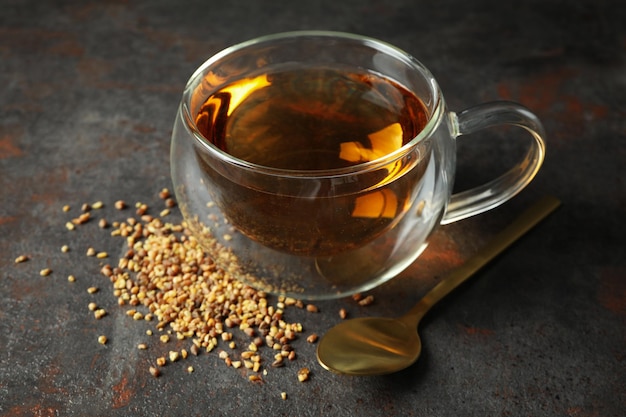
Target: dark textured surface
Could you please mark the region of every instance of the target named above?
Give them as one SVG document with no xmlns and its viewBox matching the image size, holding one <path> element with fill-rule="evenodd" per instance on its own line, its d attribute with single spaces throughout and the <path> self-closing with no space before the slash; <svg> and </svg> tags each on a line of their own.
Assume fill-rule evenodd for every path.
<svg viewBox="0 0 626 417">
<path fill-rule="evenodd" d="M 166 1 L 70 1 L 0 0 L 0 347 L 0 416 L 171 415 L 505 416 L 622 416 L 626 407 L 626 187 L 624 183 L 626 124 L 626 10 L 623 1 L 413 1 L 342 0 L 311 2 L 277 1 L 182 2 Z M 227 368 L 214 352 L 168 366 L 157 380 L 146 369 L 167 348 L 144 335 L 151 323 L 137 323 L 124 314 L 99 272 L 99 262 L 83 254 L 89 245 L 117 256 L 124 249 L 93 223 L 71 235 L 63 226 L 70 216 L 60 208 L 69 203 L 76 214 L 82 202 L 105 201 L 107 216 L 117 215 L 111 204 L 118 199 L 158 204 L 157 191 L 170 186 L 168 152 L 172 124 L 184 83 L 199 64 L 221 48 L 259 35 L 295 29 L 332 29 L 374 36 L 405 49 L 427 65 L 439 81 L 452 110 L 486 101 L 506 98 L 527 105 L 544 121 L 549 136 L 547 161 L 535 181 L 517 198 L 490 213 L 439 229 L 421 260 L 398 278 L 372 292 L 377 302 L 364 309 L 348 299 L 318 303 L 320 314 L 288 310 L 289 320 L 301 321 L 307 333 L 322 333 L 339 320 L 337 311 L 344 306 L 351 315 L 397 315 L 412 305 L 446 270 L 467 258 L 490 236 L 540 195 L 552 194 L 562 199 L 564 206 L 469 283 L 436 307 L 421 325 L 424 353 L 416 365 L 396 375 L 372 378 L 341 377 L 322 370 L 315 361 L 314 348 L 302 338 L 295 343 L 300 358 L 285 368 L 270 370 L 263 383 L 250 383 L 244 371 Z M 458 188 L 468 187 L 494 175 L 511 163 L 512 142 L 494 142 L 498 131 L 486 139 L 468 138 L 460 143 Z M 93 298 L 110 313 L 98 322 L 86 306 Z M 303 365 L 312 368 L 311 381 L 299 383 L 294 375 Z M 110 337 L 106 347 L 96 343 L 100 333 Z M 28 254 L 30 261 L 15 265 L 15 257 Z M 150 343 L 148 352 L 135 349 L 142 340 Z M 100 285 L 100 293 L 88 295 L 87 287 Z M 54 270 L 47 278 L 38 274 L 45 266 Z M 70 244 L 72 252 L 61 253 L 61 245 Z M 75 274 L 77 282 L 68 284 L 67 274 Z"/>
</svg>

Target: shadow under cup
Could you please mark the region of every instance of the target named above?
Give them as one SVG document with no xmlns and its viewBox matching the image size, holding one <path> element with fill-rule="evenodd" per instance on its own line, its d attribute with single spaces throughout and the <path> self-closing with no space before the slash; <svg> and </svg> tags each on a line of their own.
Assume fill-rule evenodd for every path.
<svg viewBox="0 0 626 417">
<path fill-rule="evenodd" d="M 420 64 L 393 47 L 354 36 L 311 32 L 291 36 L 284 34 L 253 41 L 228 49 L 209 60 L 193 74 L 184 92 L 172 139 L 172 175 L 179 204 L 191 233 L 223 269 L 245 283 L 269 292 L 313 299 L 339 297 L 369 289 L 397 275 L 419 256 L 431 231 L 441 220 L 455 161 L 453 143 L 445 121 L 442 97 L 432 76 Z M 278 83 L 285 74 L 289 74 L 276 96 L 260 97 L 246 111 L 244 99 L 236 97 L 236 84 L 252 96 L 251 80 Z M 316 136 L 325 126 L 338 127 L 336 144 L 303 152 L 310 143 L 297 144 L 302 137 Z M 311 105 L 326 109 L 313 126 L 285 113 Z M 397 123 L 379 122 L 395 128 L 367 127 L 386 114 L 386 106 L 399 116 Z M 275 102 L 278 109 L 244 121 L 235 120 L 239 111 L 244 117 Z M 370 132 L 365 141 L 346 136 L 346 132 L 364 130 Z M 259 129 L 259 119 L 286 118 Z M 259 138 L 258 131 L 272 131 L 269 145 Z M 395 124 L 412 125 L 398 134 Z M 396 145 L 382 145 L 377 151 L 375 142 L 386 143 L 391 139 Z M 230 101 L 241 108 L 219 108 Z M 382 79 L 387 85 L 377 89 L 376 79 Z M 306 86 L 315 85 L 314 100 Z M 232 148 L 252 157 L 242 159 Z M 414 106 L 403 114 L 396 109 Z M 275 166 L 264 161 L 281 160 Z M 332 164 L 316 170 L 317 164 Z M 237 130 L 240 124 L 250 130 Z M 342 161 L 334 166 L 333 158 Z"/>
</svg>

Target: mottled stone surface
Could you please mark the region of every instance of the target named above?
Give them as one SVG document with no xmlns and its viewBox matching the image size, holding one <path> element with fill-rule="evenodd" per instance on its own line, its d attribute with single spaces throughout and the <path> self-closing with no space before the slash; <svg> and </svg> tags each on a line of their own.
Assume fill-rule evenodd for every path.
<svg viewBox="0 0 626 417">
<path fill-rule="evenodd" d="M 624 164 L 626 157 L 626 8 L 622 1 L 458 1 L 372 0 L 181 2 L 158 0 L 142 1 L 0 0 L 0 321 L 0 416 L 166 415 L 373 416 L 622 416 L 626 407 L 626 244 Z M 302 337 L 294 343 L 299 359 L 280 369 L 269 368 L 261 383 L 250 383 L 247 371 L 226 367 L 215 351 L 165 366 L 159 379 L 147 372 L 155 357 L 190 345 L 188 341 L 164 345 L 144 333 L 155 324 L 133 321 L 117 303 L 109 283 L 99 272 L 104 261 L 84 256 L 88 246 L 110 253 L 110 263 L 125 251 L 122 245 L 93 221 L 71 233 L 64 227 L 84 202 L 104 201 L 104 216 L 125 218 L 113 208 L 113 201 L 144 202 L 160 208 L 159 190 L 169 186 L 169 141 L 175 114 L 185 82 L 197 66 L 214 53 L 234 43 L 265 34 L 298 29 L 331 29 L 373 36 L 399 46 L 426 64 L 437 78 L 453 111 L 490 100 L 515 100 L 529 107 L 544 121 L 548 136 L 547 160 L 535 181 L 512 201 L 492 212 L 439 229 L 421 260 L 391 282 L 371 292 L 377 301 L 367 308 L 348 300 L 318 302 L 319 314 L 288 308 L 285 316 L 304 325 L 305 333 L 321 333 L 340 320 L 338 310 L 345 307 L 350 316 L 399 314 L 412 305 L 447 270 L 468 258 L 493 234 L 539 196 L 551 193 L 564 201 L 561 209 L 428 315 L 421 328 L 424 350 L 417 364 L 403 372 L 385 377 L 357 378 L 332 375 L 316 364 L 315 348 Z M 504 140 L 509 130 L 460 139 L 458 189 L 487 180 L 513 162 L 514 141 Z M 108 316 L 96 321 L 87 306 L 92 300 L 108 310 Z M 298 383 L 296 371 L 305 366 L 312 370 L 310 381 Z M 105 346 L 96 342 L 101 333 L 110 339 Z M 22 253 L 30 258 L 26 263 L 13 263 Z M 141 341 L 150 344 L 146 352 L 135 348 Z M 45 267 L 54 271 L 47 277 L 38 274 Z M 101 287 L 98 293 L 87 294 L 90 286 Z M 64 204 L 73 206 L 69 214 L 61 211 Z"/>
</svg>

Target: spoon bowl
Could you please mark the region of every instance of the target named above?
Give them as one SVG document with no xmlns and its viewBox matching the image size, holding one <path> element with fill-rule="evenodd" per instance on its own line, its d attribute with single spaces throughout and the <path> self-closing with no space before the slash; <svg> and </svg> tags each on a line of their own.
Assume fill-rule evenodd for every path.
<svg viewBox="0 0 626 417">
<path fill-rule="evenodd" d="M 389 318 L 359 318 L 346 321 L 332 328 L 325 335 L 317 350 L 318 359 L 326 369 L 352 375 L 382 375 L 402 370 L 416 361 L 421 354 L 421 341 L 415 327 L 411 326 L 402 320 Z M 341 349 L 336 348 L 341 345 Z"/>
<path fill-rule="evenodd" d="M 325 369 L 338 373 L 358 376 L 381 375 L 399 371 L 411 365 L 419 358 L 422 346 L 417 330 L 420 321 L 432 306 L 460 285 L 559 206 L 561 201 L 553 197 L 544 197 L 523 213 L 466 263 L 453 271 L 443 279 L 431 290 L 404 316 L 397 318 L 358 318 L 345 321 L 330 329 L 319 342 L 317 350 L 318 361 Z"/>
</svg>

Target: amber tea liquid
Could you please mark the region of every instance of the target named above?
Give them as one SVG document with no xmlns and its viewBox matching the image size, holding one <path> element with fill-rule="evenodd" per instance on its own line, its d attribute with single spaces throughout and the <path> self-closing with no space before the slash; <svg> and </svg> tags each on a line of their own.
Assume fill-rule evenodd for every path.
<svg viewBox="0 0 626 417">
<path fill-rule="evenodd" d="M 324 171 L 348 167 L 376 160 L 395 151 L 417 136 L 428 121 L 427 109 L 418 97 L 393 81 L 369 72 L 355 73 L 333 68 L 285 68 L 240 80 L 219 90 L 206 99 L 197 113 L 195 122 L 200 133 L 215 146 L 234 157 L 257 165 L 291 171 L 289 177 L 297 177 L 304 171 Z M 378 237 L 396 223 L 408 208 L 426 167 L 419 155 L 386 165 L 359 176 L 343 175 L 312 180 L 294 180 L 271 177 L 259 182 L 237 181 L 205 162 L 198 154 L 204 172 L 224 190 L 214 198 L 222 211 L 239 230 L 251 238 L 275 249 L 308 256 L 328 256 L 359 247 Z"/>
</svg>

